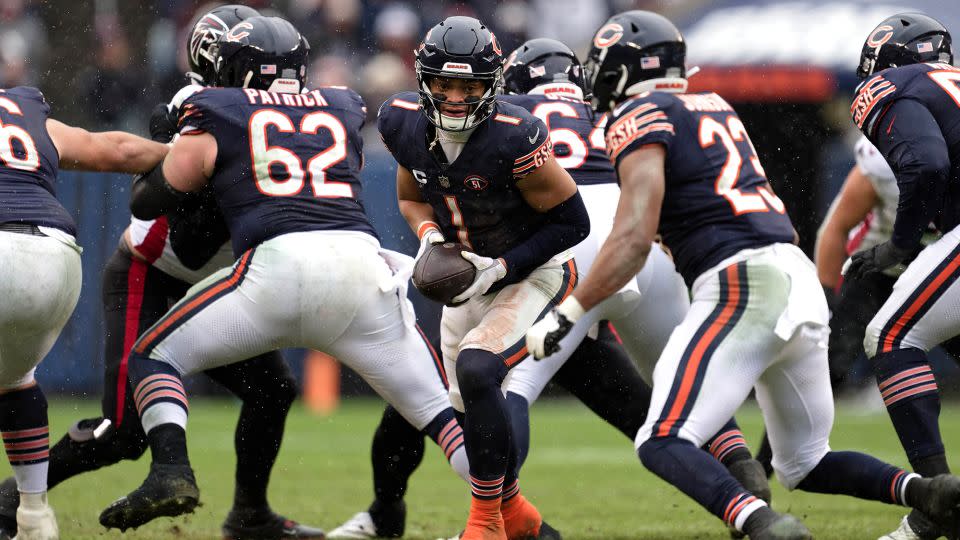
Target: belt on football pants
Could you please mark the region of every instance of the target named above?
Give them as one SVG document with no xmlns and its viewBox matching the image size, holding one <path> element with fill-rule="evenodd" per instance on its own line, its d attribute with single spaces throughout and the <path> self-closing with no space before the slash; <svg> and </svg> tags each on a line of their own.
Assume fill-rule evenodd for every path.
<svg viewBox="0 0 960 540">
<path fill-rule="evenodd" d="M 8 222 L 0 224 L 0 232 L 9 232 L 39 236 L 45 236 L 36 225 L 16 222 Z"/>
</svg>

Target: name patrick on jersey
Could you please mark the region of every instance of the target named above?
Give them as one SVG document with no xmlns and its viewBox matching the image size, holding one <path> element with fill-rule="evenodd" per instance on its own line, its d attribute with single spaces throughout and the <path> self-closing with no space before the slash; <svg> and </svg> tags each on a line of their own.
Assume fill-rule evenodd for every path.
<svg viewBox="0 0 960 540">
<path fill-rule="evenodd" d="M 271 105 L 280 105 L 302 107 L 321 107 L 329 105 L 321 94 L 319 90 L 315 90 L 302 94 L 270 92 L 256 89 L 244 89 L 250 104 Z"/>
</svg>

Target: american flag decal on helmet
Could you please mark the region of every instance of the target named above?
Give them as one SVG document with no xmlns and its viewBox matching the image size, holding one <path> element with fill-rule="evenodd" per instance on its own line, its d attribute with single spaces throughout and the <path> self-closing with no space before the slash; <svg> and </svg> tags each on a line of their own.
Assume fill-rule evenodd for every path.
<svg viewBox="0 0 960 540">
<path fill-rule="evenodd" d="M 656 56 L 648 57 L 641 58 L 640 65 L 641 69 L 659 69 L 661 64 L 660 63 L 660 58 Z"/>
</svg>

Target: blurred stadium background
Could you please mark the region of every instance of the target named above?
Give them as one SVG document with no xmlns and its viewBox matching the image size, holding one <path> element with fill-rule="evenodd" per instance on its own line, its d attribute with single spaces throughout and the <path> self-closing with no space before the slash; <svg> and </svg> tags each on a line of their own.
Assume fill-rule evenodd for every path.
<svg viewBox="0 0 960 540">
<path fill-rule="evenodd" d="M 260 10 L 289 18 L 309 38 L 312 48 L 309 85 L 349 85 L 365 96 L 371 116 L 367 134 L 364 202 L 387 247 L 413 253 L 417 244 L 396 210 L 393 162 L 383 149 L 372 122 L 378 106 L 389 94 L 414 87 L 412 51 L 425 30 L 449 14 L 472 14 L 493 27 L 506 52 L 531 37 L 554 37 L 583 54 L 594 32 L 610 14 L 631 8 L 658 11 L 676 21 L 689 41 L 689 63 L 703 68 L 690 82 L 695 89 L 714 89 L 734 104 L 746 124 L 776 191 L 786 202 L 800 234 L 802 247 L 811 254 L 816 232 L 826 208 L 853 164 L 852 147 L 857 135 L 847 113 L 856 81 L 853 73 L 864 37 L 882 17 L 901 11 L 922 10 L 937 17 L 956 35 L 960 35 L 960 2 L 937 0 L 503 0 L 442 1 L 438 0 L 238 0 Z M 144 134 L 152 105 L 168 99 L 184 82 L 186 34 L 197 11 L 214 4 L 189 0 L 0 0 L 0 79 L 2 86 L 37 85 L 45 92 L 55 117 L 94 130 L 122 129 Z M 99 273 L 129 219 L 127 206 L 129 178 L 118 176 L 62 173 L 58 195 L 76 217 L 85 250 L 83 292 L 73 318 L 37 375 L 50 394 L 98 398 L 102 377 L 102 329 Z M 945 378 L 943 387 L 957 395 L 958 371 L 953 362 L 941 357 L 935 366 Z M 424 327 L 435 333 L 439 310 L 415 297 Z M 344 393 L 364 392 L 364 386 L 348 373 L 344 375 Z M 304 351 L 289 351 L 287 357 L 297 370 L 302 370 Z M 196 381 L 193 392 L 217 391 Z"/>
</svg>

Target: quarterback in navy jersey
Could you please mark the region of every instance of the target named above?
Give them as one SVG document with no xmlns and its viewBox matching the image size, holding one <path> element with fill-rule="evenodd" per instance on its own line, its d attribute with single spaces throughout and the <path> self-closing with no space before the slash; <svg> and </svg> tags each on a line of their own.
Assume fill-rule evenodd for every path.
<svg viewBox="0 0 960 540">
<path fill-rule="evenodd" d="M 101 417 L 78 420 L 50 449 L 48 490 L 76 475 L 127 460 L 138 460 L 147 449 L 147 440 L 140 423 L 127 376 L 129 353 L 138 335 L 151 327 L 192 285 L 234 261 L 229 244 L 229 233 L 209 188 L 179 211 L 151 220 L 132 218 L 101 274 L 104 329 L 104 388 Z M 274 351 L 248 360 L 204 372 L 241 400 L 235 436 L 236 456 L 236 488 L 233 503 L 223 527 L 224 538 L 322 538 L 323 531 L 301 525 L 271 511 L 267 499 L 267 485 L 281 444 L 286 416 L 297 394 L 297 382 L 279 351 Z M 245 6 L 225 5 L 200 13 L 187 42 L 191 84 L 178 91 L 170 102 L 156 106 L 150 122 L 151 138 L 165 144 L 176 134 L 177 111 L 185 98 L 214 78 L 214 60 L 209 49 L 226 30 L 258 12 Z M 17 535 L 15 513 L 20 499 L 13 476 L 0 484 L 0 534 Z"/>
<path fill-rule="evenodd" d="M 960 70 L 952 65 L 951 35 L 941 23 L 922 13 L 903 13 L 886 18 L 870 33 L 864 44 L 857 73 L 863 79 L 850 110 L 853 120 L 891 166 L 900 192 L 890 239 L 852 256 L 844 275 L 851 281 L 873 276 L 910 260 L 906 270 L 899 276 L 890 295 L 868 325 L 863 345 L 873 364 L 876 379 L 889 414 L 913 469 L 927 478 L 950 472 L 938 423 L 940 408 L 939 391 L 926 355 L 930 349 L 960 333 L 960 320 L 956 312 L 960 289 L 956 284 L 960 254 L 960 107 Z M 935 538 L 952 533 L 915 509 L 901 523 L 900 528 L 883 538 Z M 940 239 L 924 247 L 922 239 L 931 222 L 944 234 Z"/>
<path fill-rule="evenodd" d="M 280 18 L 256 16 L 236 24 L 217 41 L 216 88 L 202 88 L 185 100 L 180 110 L 180 137 L 173 142 L 168 158 L 134 184 L 132 206 L 136 217 L 150 220 L 178 208 L 193 193 L 210 186 L 228 227 L 237 259 L 232 267 L 224 268 L 198 283 L 133 344 L 128 374 L 134 401 L 152 452 L 151 471 L 142 485 L 101 512 L 101 525 L 123 529 L 140 526 L 162 515 L 176 516 L 193 510 L 200 498 L 186 449 L 187 400 L 181 376 L 227 365 L 282 348 L 301 347 L 327 352 L 355 370 L 414 426 L 435 436 L 459 430 L 439 369 L 403 295 L 414 262 L 408 257 L 381 249 L 359 202 L 362 144 L 360 134 L 366 111 L 358 94 L 346 88 L 325 88 L 302 92 L 310 45 L 290 23 Z M 322 531 L 306 531 L 287 525 L 284 530 L 251 535 L 275 538 L 323 537 Z M 458 460 L 466 477 L 466 450 L 453 444 L 445 447 L 453 465 Z"/>
<path fill-rule="evenodd" d="M 20 495 L 7 510 L 3 529 L 16 529 L 18 538 L 29 540 L 56 540 L 59 534 L 55 516 L 47 501 L 49 456 L 47 402 L 34 377 L 34 370 L 53 345 L 77 304 L 81 285 L 80 248 L 75 241 L 76 227 L 71 214 L 58 202 L 54 185 L 60 169 L 138 173 L 150 170 L 166 153 L 166 146 L 122 132 L 91 133 L 49 118 L 50 108 L 39 90 L 28 86 L 0 90 L 0 129 L 3 133 L 0 154 L 0 296 L 3 300 L 0 310 L 0 428 L 14 477 L 5 487 Z"/>
<path fill-rule="evenodd" d="M 810 531 L 795 517 L 774 512 L 698 446 L 722 426 L 755 387 L 773 450 L 773 465 L 782 484 L 789 489 L 841 494 L 921 508 L 940 523 L 949 522 L 960 499 L 959 479 L 947 476 L 930 481 L 859 452 L 831 452 L 828 442 L 834 413 L 825 346 L 829 330 L 827 305 L 813 265 L 792 242 L 794 234 L 782 202 L 772 193 L 743 125 L 731 107 L 715 93 L 686 93 L 685 42 L 676 27 L 664 17 L 649 12 L 633 11 L 616 15 L 597 31 L 586 66 L 592 85 L 594 108 L 613 112 L 607 130 L 607 150 L 616 166 L 622 192 L 614 227 L 590 272 L 567 300 L 530 330 L 535 340 L 552 346 L 585 313 L 627 282 L 645 263 L 658 229 L 672 249 L 693 296 L 690 311 L 671 336 L 656 366 L 650 410 L 635 440 L 642 463 L 730 525 L 753 538 L 811 539 Z"/>
<path fill-rule="evenodd" d="M 686 289 L 665 252 L 660 251 L 637 279 L 636 289 L 643 288 L 642 297 L 625 290 L 622 300 L 609 302 L 610 311 L 597 314 L 615 319 L 616 335 L 607 321 L 582 321 L 583 342 L 564 349 L 549 361 L 538 362 L 522 361 L 502 384 L 509 413 L 513 442 L 518 451 L 515 469 L 522 467 L 530 447 L 529 408 L 550 381 L 569 391 L 632 441 L 641 425 L 649 402 L 650 390 L 624 346 L 651 370 L 669 335 L 689 307 Z M 584 80 L 580 61 L 568 47 L 559 41 L 542 38 L 528 41 L 508 56 L 504 64 L 504 95 L 498 96 L 498 101 L 520 105 L 542 120 L 549 130 L 557 163 L 566 169 L 577 184 L 590 218 L 592 228 L 588 237 L 572 249 L 579 274 L 586 273 L 613 220 L 619 193 L 614 169 L 606 155 L 603 134 L 606 116 L 595 112 L 583 99 Z M 357 513 L 344 524 L 328 533 L 328 539 L 399 536 L 403 529 L 405 509 L 402 498 L 407 482 L 424 454 L 409 449 L 423 446 L 423 436 L 388 409 L 378 426 L 371 451 L 374 470 L 375 499 L 367 511 Z M 751 456 L 737 427 L 731 426 L 705 445 L 756 491 L 770 492 L 762 468 Z M 581 338 L 580 332 L 571 332 L 570 341 Z M 748 459 L 752 465 L 735 464 Z M 631 317 L 617 317 L 628 312 Z"/>
<path fill-rule="evenodd" d="M 397 185 L 400 211 L 421 239 L 420 257 L 433 244 L 455 239 L 466 247 L 461 254 L 477 268 L 474 282 L 444 309 L 441 324 L 441 349 L 450 379 L 450 395 L 453 405 L 466 414 L 464 433 L 470 467 L 472 504 L 463 539 L 538 537 L 547 532 L 537 509 L 520 494 L 518 480 L 507 468 L 512 453 L 508 413 L 500 385 L 509 370 L 527 355 L 522 333 L 545 309 L 561 300 L 576 281 L 575 266 L 567 249 L 581 241 L 589 232 L 589 220 L 574 182 L 554 158 L 549 133 L 544 123 L 522 108 L 496 99 L 502 80 L 502 53 L 494 35 L 476 19 L 452 16 L 430 29 L 415 54 L 419 93 L 401 93 L 388 99 L 380 108 L 378 128 L 387 147 L 398 162 Z"/>
</svg>

